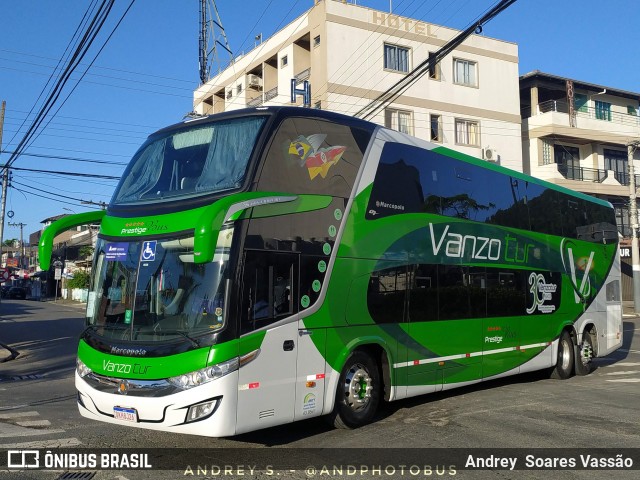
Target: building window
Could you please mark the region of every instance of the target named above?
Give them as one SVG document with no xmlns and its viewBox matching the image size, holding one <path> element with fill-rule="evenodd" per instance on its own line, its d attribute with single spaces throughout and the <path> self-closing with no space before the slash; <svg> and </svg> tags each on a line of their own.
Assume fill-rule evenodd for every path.
<svg viewBox="0 0 640 480">
<path fill-rule="evenodd" d="M 441 80 L 441 68 L 440 63 L 436 62 L 435 52 L 429 52 L 429 78 L 435 80 Z"/>
<path fill-rule="evenodd" d="M 393 129 L 411 135 L 413 130 L 412 125 L 412 113 L 408 111 L 405 111 L 393 109 L 385 109 L 385 127 Z"/>
<path fill-rule="evenodd" d="M 242 84 L 238 84 L 237 87 L 237 94 L 240 94 L 242 91 Z"/>
<path fill-rule="evenodd" d="M 442 127 L 442 119 L 441 115 L 431 114 L 430 117 L 430 141 L 439 143 L 443 142 Z"/>
<path fill-rule="evenodd" d="M 616 218 L 616 221 L 618 230 L 622 235 L 626 237 L 630 237 L 632 233 L 631 231 L 630 222 L 629 209 L 627 205 L 622 204 L 613 204 Z"/>
<path fill-rule="evenodd" d="M 614 176 L 617 181 L 623 185 L 629 185 L 628 164 L 628 156 L 626 152 L 616 150 L 604 149 L 604 166 L 606 170 L 611 170 L 614 172 Z"/>
<path fill-rule="evenodd" d="M 574 106 L 575 110 L 581 112 L 586 113 L 588 112 L 588 108 L 587 101 L 588 103 L 588 98 L 586 94 L 580 94 L 576 93 L 574 96 Z"/>
<path fill-rule="evenodd" d="M 231 99 L 233 94 L 232 88 L 231 90 L 230 88 L 227 92 L 226 97 L 227 100 Z"/>
<path fill-rule="evenodd" d="M 289 56 L 285 55 L 281 57 L 281 68 L 287 66 L 288 64 L 288 57 Z"/>
<path fill-rule="evenodd" d="M 387 69 L 406 73 L 409 72 L 409 50 L 410 49 L 393 45 L 385 44 L 384 47 L 384 68 Z"/>
<path fill-rule="evenodd" d="M 457 145 L 480 146 L 479 123 L 476 121 L 464 120 L 460 119 L 455 119 L 455 139 Z"/>
<path fill-rule="evenodd" d="M 456 84 L 474 87 L 477 87 L 477 62 L 459 59 L 454 59 L 454 83 Z"/>
<path fill-rule="evenodd" d="M 596 119 L 608 121 L 611 121 L 611 103 L 599 101 L 595 100 L 595 107 Z"/>
<path fill-rule="evenodd" d="M 314 37 L 313 44 L 314 47 L 316 47 L 320 45 L 321 41 L 320 42 L 321 38 L 318 34 L 318 36 Z"/>
<path fill-rule="evenodd" d="M 549 140 L 543 139 L 542 142 L 542 163 L 543 165 L 547 165 L 553 163 L 552 158 L 552 144 Z"/>
<path fill-rule="evenodd" d="M 632 105 L 628 105 L 627 107 L 627 111 L 628 115 L 638 116 L 638 112 L 637 107 L 636 107 Z"/>
<path fill-rule="evenodd" d="M 554 144 L 554 158 L 555 162 L 558 166 L 558 170 L 566 179 L 582 180 L 582 171 L 580 165 L 580 157 L 578 148 L 559 144 Z"/>
</svg>

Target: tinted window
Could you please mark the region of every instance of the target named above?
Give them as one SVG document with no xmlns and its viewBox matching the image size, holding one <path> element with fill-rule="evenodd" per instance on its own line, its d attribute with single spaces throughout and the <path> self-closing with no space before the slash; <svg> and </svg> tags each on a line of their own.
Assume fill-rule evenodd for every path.
<svg viewBox="0 0 640 480">
<path fill-rule="evenodd" d="M 397 323 L 402 321 L 404 316 L 404 311 L 405 295 L 410 283 L 406 265 L 377 271 L 372 273 L 369 282 L 367 297 L 368 308 L 371 316 L 376 323 Z"/>
<path fill-rule="evenodd" d="M 457 319 L 550 314 L 554 312 L 560 304 L 561 286 L 561 275 L 557 273 L 501 268 L 466 267 L 446 265 L 419 264 L 410 267 L 411 275 L 409 302 L 409 318 L 411 322 Z"/>
<path fill-rule="evenodd" d="M 366 218 L 371 220 L 404 213 L 430 213 L 480 222 L 597 242 L 618 242 L 613 209 L 562 192 L 550 189 L 527 180 L 478 166 L 447 156 L 409 145 L 387 142 L 383 149 L 367 209 Z"/>
<path fill-rule="evenodd" d="M 347 198 L 350 194 L 363 158 L 371 133 L 363 130 L 321 120 L 295 117 L 284 120 L 278 129 L 270 146 L 258 181 L 258 190 L 281 192 L 327 194 Z"/>
<path fill-rule="evenodd" d="M 313 305 L 319 297 L 324 281 L 325 274 L 335 245 L 335 240 L 344 218 L 345 199 L 334 198 L 327 207 L 313 211 L 292 213 L 303 207 L 294 202 L 252 208 L 244 248 L 276 252 L 290 252 L 299 257 L 300 269 L 299 282 L 300 294 L 296 302 L 298 308 L 303 309 Z"/>
<path fill-rule="evenodd" d="M 163 201 L 168 198 L 185 197 L 223 191 L 240 187 L 244 180 L 248 162 L 254 149 L 255 143 L 266 117 L 245 117 L 191 126 L 187 125 L 183 128 L 163 135 L 159 134 L 149 139 L 134 156 L 126 170 L 114 194 L 112 202 L 116 204 Z"/>
<path fill-rule="evenodd" d="M 245 251 L 242 288 L 241 334 L 269 325 L 278 319 L 292 315 L 296 310 L 295 293 L 295 279 L 297 271 L 297 256 L 289 254 L 280 254 L 272 252 L 258 251 Z"/>
</svg>

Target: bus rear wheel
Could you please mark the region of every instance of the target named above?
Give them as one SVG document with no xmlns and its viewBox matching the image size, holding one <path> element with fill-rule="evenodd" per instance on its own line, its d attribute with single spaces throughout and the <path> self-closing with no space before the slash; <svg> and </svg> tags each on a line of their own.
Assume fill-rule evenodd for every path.
<svg viewBox="0 0 640 480">
<path fill-rule="evenodd" d="M 576 375 L 588 375 L 593 369 L 593 363 L 592 361 L 594 354 L 593 340 L 589 332 L 585 331 L 582 336 L 582 341 L 580 345 L 577 345 L 575 355 L 575 369 Z"/>
<path fill-rule="evenodd" d="M 560 335 L 558 347 L 557 362 L 551 373 L 551 378 L 560 379 L 567 379 L 573 374 L 574 368 L 574 344 L 568 331 L 564 330 Z"/>
<path fill-rule="evenodd" d="M 368 353 L 361 351 L 354 351 L 348 358 L 340 375 L 334 410 L 330 417 L 331 423 L 337 428 L 356 428 L 371 422 L 375 416 L 381 397 L 381 377 L 378 365 Z"/>
</svg>

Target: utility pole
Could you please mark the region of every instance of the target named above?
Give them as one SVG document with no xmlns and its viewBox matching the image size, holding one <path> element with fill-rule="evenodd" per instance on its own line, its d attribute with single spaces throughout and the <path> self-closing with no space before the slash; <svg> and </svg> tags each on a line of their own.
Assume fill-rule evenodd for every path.
<svg viewBox="0 0 640 480">
<path fill-rule="evenodd" d="M 633 283 L 634 313 L 640 313 L 640 251 L 638 241 L 638 218 L 636 198 L 636 186 L 634 164 L 633 158 L 636 149 L 640 142 L 632 142 L 627 145 L 628 151 L 628 165 L 630 181 L 629 180 L 630 194 L 630 203 L 629 210 L 632 233 L 632 243 L 631 247 L 632 257 Z"/>
<path fill-rule="evenodd" d="M 3 235 L 5 214 L 6 202 L 6 193 L 8 182 L 8 169 L 5 164 L 5 166 L 2 171 L 2 190 L 1 194 L 0 217 L 0 263 L 2 259 L 2 249 Z M 0 152 L 2 149 L 3 126 L 5 110 L 6 106 L 6 103 L 3 99 L 2 104 L 0 112 Z"/>
<path fill-rule="evenodd" d="M 22 223 L 15 223 L 9 222 L 8 224 L 9 226 L 18 227 L 20 228 L 20 262 L 19 264 L 21 269 L 24 269 L 24 264 L 23 266 L 24 258 L 24 253 L 23 232 L 23 227 L 27 225 L 28 224 Z"/>
</svg>

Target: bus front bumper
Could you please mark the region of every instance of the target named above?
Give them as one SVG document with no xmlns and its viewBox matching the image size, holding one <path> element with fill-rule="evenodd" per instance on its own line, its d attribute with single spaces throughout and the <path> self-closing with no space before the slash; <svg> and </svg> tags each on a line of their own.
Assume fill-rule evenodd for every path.
<svg viewBox="0 0 640 480">
<path fill-rule="evenodd" d="M 234 372 L 221 378 L 200 386 L 161 396 L 138 396 L 116 393 L 115 388 L 113 393 L 96 390 L 75 372 L 75 383 L 78 393 L 77 401 L 80 414 L 86 418 L 126 426 L 171 432 L 217 437 L 235 435 L 238 375 Z M 206 414 L 194 420 L 188 419 L 199 405 L 202 405 Z"/>
</svg>

